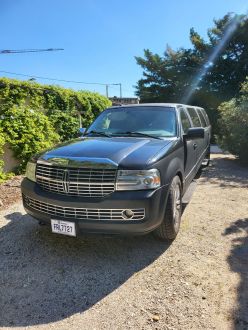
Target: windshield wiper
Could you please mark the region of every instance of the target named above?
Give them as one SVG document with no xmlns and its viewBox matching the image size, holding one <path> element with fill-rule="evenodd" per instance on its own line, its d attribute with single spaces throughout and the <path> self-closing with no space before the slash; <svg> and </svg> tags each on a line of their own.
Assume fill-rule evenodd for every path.
<svg viewBox="0 0 248 330">
<path fill-rule="evenodd" d="M 85 134 L 86 136 L 90 134 L 93 134 L 101 136 L 110 137 L 110 135 L 104 132 L 92 130 L 93 131 L 90 131 Z"/>
<path fill-rule="evenodd" d="M 123 135 L 136 136 L 140 136 L 147 137 L 155 139 L 160 139 L 161 141 L 161 138 L 157 136 L 154 136 L 149 134 L 133 131 L 129 131 L 125 132 L 119 132 L 114 134 Z"/>
</svg>

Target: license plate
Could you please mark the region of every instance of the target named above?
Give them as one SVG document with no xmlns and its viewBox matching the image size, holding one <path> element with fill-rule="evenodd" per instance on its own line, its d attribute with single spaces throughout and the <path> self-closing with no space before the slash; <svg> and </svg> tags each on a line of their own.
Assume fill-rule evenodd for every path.
<svg viewBox="0 0 248 330">
<path fill-rule="evenodd" d="M 75 223 L 73 222 L 64 221 L 52 219 L 51 222 L 51 228 L 53 233 L 55 233 L 72 236 L 76 236 L 76 234 Z"/>
</svg>

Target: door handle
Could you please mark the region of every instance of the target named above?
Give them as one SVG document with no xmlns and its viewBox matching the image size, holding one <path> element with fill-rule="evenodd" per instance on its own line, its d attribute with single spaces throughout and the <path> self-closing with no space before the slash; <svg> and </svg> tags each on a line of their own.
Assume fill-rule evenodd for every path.
<svg viewBox="0 0 248 330">
<path fill-rule="evenodd" d="M 195 143 L 193 145 L 194 150 L 195 149 L 196 149 L 198 145 Z"/>
</svg>

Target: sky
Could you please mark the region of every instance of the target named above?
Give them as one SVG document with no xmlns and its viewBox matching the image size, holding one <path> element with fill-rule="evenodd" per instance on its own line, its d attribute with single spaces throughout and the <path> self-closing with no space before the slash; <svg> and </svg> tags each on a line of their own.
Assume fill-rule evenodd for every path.
<svg viewBox="0 0 248 330">
<path fill-rule="evenodd" d="M 136 64 L 135 56 L 143 56 L 143 50 L 148 48 L 153 52 L 163 55 L 167 44 L 174 49 L 181 47 L 190 47 L 189 32 L 191 26 L 206 39 L 207 29 L 213 25 L 213 19 L 223 17 L 227 12 L 246 13 L 247 0 L 118 0 L 0 0 L 0 15 L 1 27 L 0 50 L 9 49 L 22 49 L 63 48 L 65 51 L 37 53 L 9 54 L 0 54 L 0 71 L 66 80 L 91 83 L 112 84 L 121 83 L 123 96 L 128 97 L 135 97 L 135 85 L 142 76 L 142 68 Z M 70 88 L 94 91 L 105 95 L 106 89 L 105 85 L 84 84 L 53 81 L 42 79 L 36 79 L 39 83 L 55 84 Z M 109 96 L 119 96 L 119 85 L 109 85 Z M 7 73 L 0 72 L 0 76 L 26 80 L 30 78 Z"/>
</svg>

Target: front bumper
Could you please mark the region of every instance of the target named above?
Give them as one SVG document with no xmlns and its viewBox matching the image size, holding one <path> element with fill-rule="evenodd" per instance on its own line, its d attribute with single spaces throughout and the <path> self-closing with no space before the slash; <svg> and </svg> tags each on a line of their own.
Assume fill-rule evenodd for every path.
<svg viewBox="0 0 248 330">
<path fill-rule="evenodd" d="M 168 185 L 159 188 L 155 190 L 143 191 L 117 191 L 103 198 L 90 197 L 77 197 L 58 194 L 43 190 L 39 185 L 25 178 L 22 182 L 21 186 L 24 206 L 26 211 L 35 218 L 46 223 L 50 223 L 51 219 L 55 219 L 75 222 L 76 226 L 77 234 L 86 232 L 91 233 L 120 234 L 144 234 L 152 231 L 161 224 L 164 215 L 168 191 Z M 77 215 L 78 209 L 91 210 L 115 210 L 124 210 L 128 209 L 139 210 L 144 210 L 144 216 L 141 220 L 137 220 L 95 219 L 93 215 L 88 219 L 81 219 Z M 77 210 L 73 213 L 75 218 L 64 216 L 59 212 L 55 215 L 49 213 L 50 207 L 58 209 Z M 29 198 L 43 205 L 43 211 L 37 209 L 27 202 Z M 48 205 L 48 209 L 44 212 L 44 205 Z"/>
</svg>

